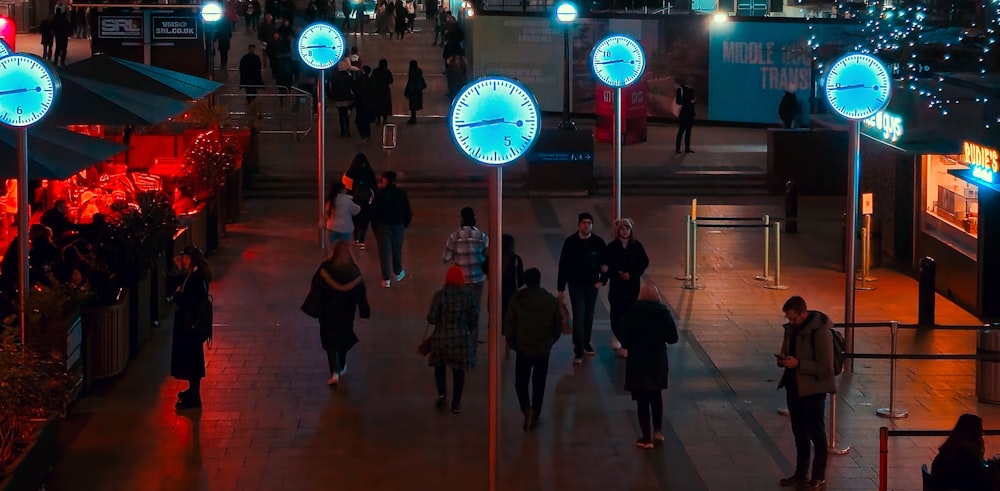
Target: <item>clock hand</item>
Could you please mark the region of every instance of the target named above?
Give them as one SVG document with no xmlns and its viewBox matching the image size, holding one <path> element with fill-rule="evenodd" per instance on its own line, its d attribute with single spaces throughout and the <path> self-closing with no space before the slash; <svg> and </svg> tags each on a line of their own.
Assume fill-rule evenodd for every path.
<svg viewBox="0 0 1000 491">
<path fill-rule="evenodd" d="M 304 49 L 323 48 L 333 48 L 333 46 L 321 45 L 308 45 L 303 47 Z"/>
<path fill-rule="evenodd" d="M 0 91 L 0 96 L 5 95 L 21 93 L 28 92 L 37 89 L 27 88 L 24 88 L 20 89 L 15 89 L 3 91 Z"/>
<path fill-rule="evenodd" d="M 866 85 L 862 84 L 857 84 L 853 85 L 841 86 L 831 88 L 831 90 L 841 90 L 859 88 L 874 88 L 874 86 L 872 87 L 867 87 Z"/>
<path fill-rule="evenodd" d="M 503 123 L 505 122 L 505 118 L 496 118 L 498 119 L 485 120 L 476 122 L 460 124 L 456 125 L 456 127 L 461 128 L 466 128 L 464 127 L 472 128 Z"/>
<path fill-rule="evenodd" d="M 618 63 L 622 63 L 626 61 L 623 59 L 616 59 L 618 60 L 599 61 L 595 62 L 596 65 L 611 64 Z"/>
</svg>

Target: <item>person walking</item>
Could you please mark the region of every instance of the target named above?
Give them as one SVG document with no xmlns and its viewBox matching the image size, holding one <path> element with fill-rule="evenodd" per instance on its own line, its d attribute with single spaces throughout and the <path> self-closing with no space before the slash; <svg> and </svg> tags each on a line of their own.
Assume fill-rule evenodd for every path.
<svg viewBox="0 0 1000 491">
<path fill-rule="evenodd" d="M 513 236 L 509 234 L 503 234 L 501 238 L 501 256 L 502 278 L 501 311 L 501 315 L 505 316 L 511 299 L 518 289 L 525 285 L 525 273 L 522 258 L 515 251 L 515 240 Z"/>
<path fill-rule="evenodd" d="M 477 312 L 476 320 L 478 329 L 478 316 L 485 280 L 484 265 L 487 260 L 489 241 L 487 234 L 476 227 L 476 218 L 474 210 L 470 207 L 463 207 L 460 212 L 460 227 L 450 234 L 446 242 L 442 260 L 444 264 L 457 266 L 462 270 L 465 280 L 465 288 L 471 291 L 476 302 Z"/>
<path fill-rule="evenodd" d="M 231 22 L 220 22 L 218 25 L 218 29 L 215 35 L 215 39 L 219 53 L 220 70 L 224 72 L 228 69 L 228 55 L 231 48 L 231 43 L 233 30 L 232 26 L 236 21 Z"/>
<path fill-rule="evenodd" d="M 408 79 L 404 91 L 404 95 L 408 100 L 409 104 L 410 118 L 406 124 L 417 124 L 416 112 L 423 109 L 423 92 L 427 87 L 422 71 L 419 67 L 416 60 L 410 60 L 409 65 Z"/>
<path fill-rule="evenodd" d="M 271 14 L 266 14 L 263 18 L 263 23 L 259 23 L 257 29 L 257 36 L 265 55 L 262 61 L 264 62 L 264 68 L 268 68 L 269 66 L 273 66 L 277 46 L 271 46 L 275 41 L 274 35 L 277 31 L 277 27 Z"/>
<path fill-rule="evenodd" d="M 371 125 L 373 116 L 371 100 L 372 96 L 372 85 L 371 76 L 372 70 L 370 66 L 364 65 L 358 73 L 355 79 L 354 84 L 355 103 L 354 106 L 356 128 L 361 139 L 360 144 L 365 145 L 369 143 L 371 136 Z"/>
<path fill-rule="evenodd" d="M 68 41 L 73 32 L 73 27 L 69 20 L 65 11 L 58 11 L 54 16 L 52 20 L 52 28 L 55 45 L 52 62 L 57 66 L 65 66 L 68 46 Z"/>
<path fill-rule="evenodd" d="M 408 27 L 409 16 L 405 5 L 402 0 L 397 0 L 395 4 L 395 32 L 397 39 L 403 39 Z"/>
<path fill-rule="evenodd" d="M 372 88 L 371 101 L 372 108 L 375 118 L 376 124 L 386 124 L 388 116 L 392 114 L 392 100 L 390 86 L 393 82 L 393 76 L 387 65 L 387 60 L 383 58 L 379 60 L 378 67 L 373 70 L 371 78 L 371 84 Z"/>
<path fill-rule="evenodd" d="M 338 240 L 333 245 L 331 254 L 320 266 L 313 279 L 313 288 L 319 288 L 323 300 L 319 319 L 321 344 L 327 355 L 330 376 L 327 381 L 328 385 L 337 385 L 346 371 L 346 358 L 349 351 L 359 340 L 354 331 L 354 321 L 356 312 L 361 319 L 370 319 L 371 311 L 367 298 L 365 285 L 359 268 L 351 254 L 349 242 L 345 240 Z"/>
<path fill-rule="evenodd" d="M 574 364 L 581 364 L 584 353 L 591 355 L 597 354 L 591 343 L 594 312 L 598 291 L 601 286 L 601 260 L 605 246 L 604 240 L 593 232 L 593 218 L 590 213 L 584 212 L 578 215 L 578 230 L 564 241 L 559 260 L 557 286 L 558 298 L 564 302 L 565 292 L 568 286 L 571 305 L 573 325 Z"/>
<path fill-rule="evenodd" d="M 346 171 L 345 176 L 350 182 L 350 190 L 354 203 L 360 207 L 360 212 L 353 217 L 354 223 L 353 237 L 355 246 L 362 250 L 366 249 L 365 240 L 371 217 L 371 206 L 373 202 L 377 184 L 376 177 L 367 157 L 364 153 L 357 153 Z"/>
<path fill-rule="evenodd" d="M 354 230 L 353 217 L 360 213 L 360 206 L 353 201 L 341 179 L 333 179 L 330 184 L 325 202 L 325 222 L 324 227 L 328 235 L 328 249 L 332 255 L 334 245 L 337 241 L 342 240 L 349 244 Z"/>
<path fill-rule="evenodd" d="M 354 103 L 354 94 L 353 89 L 355 84 L 349 70 L 337 70 L 331 78 L 330 85 L 330 99 L 333 100 L 338 112 L 338 118 L 340 130 L 340 137 L 345 138 L 350 137 L 350 112 L 351 108 Z"/>
<path fill-rule="evenodd" d="M 649 264 L 649 260 L 642 244 L 633 237 L 634 222 L 627 217 L 615 222 L 615 238 L 605 247 L 602 262 L 602 282 L 610 282 L 608 293 L 611 329 L 613 333 L 612 348 L 619 351 L 622 356 L 627 356 L 627 350 L 621 351 L 621 344 L 618 340 L 622 317 L 626 311 L 638 298 L 641 284 L 641 278 Z"/>
<path fill-rule="evenodd" d="M 516 354 L 515 369 L 515 389 L 523 418 L 523 431 L 529 431 L 537 427 L 544 397 L 550 354 L 552 347 L 561 335 L 561 317 L 559 300 L 540 286 L 541 274 L 537 268 L 531 268 L 524 272 L 525 287 L 514 294 L 504 315 L 503 332 L 508 344 Z M 531 396 L 529 399 L 529 378 L 531 386 Z"/>
<path fill-rule="evenodd" d="M 412 212 L 406 192 L 396 185 L 397 173 L 391 170 L 382 172 L 372 206 L 372 222 L 375 233 L 379 251 L 383 288 L 390 288 L 390 278 L 394 277 L 397 282 L 402 281 L 406 274 L 402 264 L 402 247 L 406 228 L 410 225 L 412 218 Z"/>
<path fill-rule="evenodd" d="M 636 444 L 641 448 L 648 449 L 663 442 L 664 438 L 662 432 L 663 409 L 662 392 L 668 385 L 668 359 L 666 345 L 678 342 L 678 334 L 673 316 L 652 285 L 647 284 L 640 290 L 638 299 L 625 311 L 619 332 L 623 350 L 628 350 L 625 378 L 625 388 L 636 402 L 640 429 L 642 433 Z"/>
<path fill-rule="evenodd" d="M 679 119 L 678 128 L 676 139 L 675 152 L 681 154 L 681 143 L 683 138 L 685 149 L 685 153 L 694 153 L 690 145 L 691 133 L 695 116 L 695 109 L 694 105 L 696 101 L 693 88 L 689 86 L 686 81 L 682 81 L 680 86 L 676 90 L 675 103 L 680 106 L 678 118 Z"/>
<path fill-rule="evenodd" d="M 261 12 L 261 6 L 258 0 L 248 0 L 244 13 L 246 32 L 257 31 Z"/>
<path fill-rule="evenodd" d="M 247 104 L 253 103 L 260 88 L 265 84 L 262 75 L 262 58 L 256 54 L 256 45 L 250 44 L 247 49 L 247 53 L 242 56 L 239 63 L 239 81 L 241 88 L 245 89 Z"/>
<path fill-rule="evenodd" d="M 476 362 L 476 349 L 477 309 L 475 301 L 470 290 L 464 288 L 464 274 L 456 265 L 447 269 L 444 287 L 434 293 L 427 317 L 428 324 L 434 326 L 431 336 L 431 349 L 428 360 L 428 365 L 434 368 L 434 376 L 438 395 L 435 406 L 439 409 L 444 409 L 447 404 L 446 369 L 451 367 L 453 382 L 451 412 L 457 414 L 461 412 L 461 401 L 464 389 L 465 371 L 474 367 Z"/>
<path fill-rule="evenodd" d="M 785 388 L 786 398 L 796 450 L 795 474 L 780 480 L 780 486 L 796 486 L 801 490 L 811 490 L 822 489 L 825 485 L 825 474 L 828 456 L 828 448 L 824 419 L 824 408 L 827 394 L 836 392 L 833 355 L 832 320 L 821 312 L 808 310 L 804 298 L 794 295 L 786 301 L 782 308 L 787 322 L 784 326 L 784 336 L 780 351 L 775 355 L 777 366 L 784 369 L 778 388 Z M 812 463 L 811 480 L 808 473 L 809 468 L 810 442 L 815 453 Z"/>
<path fill-rule="evenodd" d="M 405 5 L 406 14 L 407 18 L 407 29 L 411 34 L 415 32 L 414 30 L 416 15 L 416 4 L 415 0 L 406 0 Z"/>
<path fill-rule="evenodd" d="M 179 393 L 175 408 L 179 410 L 186 409 L 200 408 L 202 404 L 200 389 L 202 380 L 206 375 L 205 359 L 203 343 L 210 339 L 199 326 L 205 309 L 211 307 L 208 300 L 211 272 L 208 264 L 200 250 L 193 246 L 186 246 L 174 259 L 176 270 L 171 279 L 171 284 L 174 288 L 175 313 L 172 336 L 170 373 L 175 379 L 188 381 L 189 385 L 187 389 Z"/>
<path fill-rule="evenodd" d="M 341 24 L 341 31 L 345 33 L 351 32 L 350 17 L 353 9 L 352 9 L 350 4 L 352 0 L 341 0 L 341 12 L 343 16 L 343 20 Z"/>
<path fill-rule="evenodd" d="M 39 25 L 38 30 L 43 50 L 42 58 L 48 61 L 52 61 L 53 57 L 53 50 L 54 34 L 51 17 L 44 18 Z"/>
</svg>

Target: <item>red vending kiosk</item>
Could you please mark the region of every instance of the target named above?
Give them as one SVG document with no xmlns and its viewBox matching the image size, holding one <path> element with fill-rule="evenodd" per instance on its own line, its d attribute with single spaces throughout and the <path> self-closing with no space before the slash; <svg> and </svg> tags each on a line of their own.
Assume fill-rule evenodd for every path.
<svg viewBox="0 0 1000 491">
<path fill-rule="evenodd" d="M 8 17 L 0 16 L 0 37 L 7 45 L 12 53 L 16 51 L 15 44 L 16 32 L 16 28 L 14 20 Z"/>
<path fill-rule="evenodd" d="M 648 85 L 644 77 L 632 85 L 622 89 L 622 98 L 623 144 L 628 145 L 647 141 L 647 95 Z M 599 83 L 596 86 L 596 101 L 595 108 L 596 116 L 595 137 L 596 141 L 604 143 L 611 143 L 614 123 L 614 89 Z"/>
</svg>

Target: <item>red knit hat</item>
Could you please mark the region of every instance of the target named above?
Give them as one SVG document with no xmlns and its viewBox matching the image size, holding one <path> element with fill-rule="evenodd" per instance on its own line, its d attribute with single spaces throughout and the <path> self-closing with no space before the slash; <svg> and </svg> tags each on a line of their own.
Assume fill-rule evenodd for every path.
<svg viewBox="0 0 1000 491">
<path fill-rule="evenodd" d="M 465 285 L 465 279 L 464 274 L 461 269 L 457 266 L 453 265 L 447 270 L 445 280 L 446 285 L 463 286 Z"/>
</svg>

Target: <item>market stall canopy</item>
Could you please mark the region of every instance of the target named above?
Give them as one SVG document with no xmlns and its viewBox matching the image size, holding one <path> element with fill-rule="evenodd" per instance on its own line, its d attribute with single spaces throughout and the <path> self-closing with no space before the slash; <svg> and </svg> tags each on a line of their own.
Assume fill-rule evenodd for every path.
<svg viewBox="0 0 1000 491">
<path fill-rule="evenodd" d="M 190 103 L 166 97 L 151 95 L 143 91 L 80 77 L 62 74 L 60 77 L 62 82 L 62 94 L 43 123 L 47 126 L 63 126 L 77 124 L 152 125 L 158 124 L 183 113 L 191 107 Z"/>
<path fill-rule="evenodd" d="M 119 86 L 137 89 L 150 94 L 185 101 L 196 100 L 212 93 L 223 84 L 175 71 L 104 55 L 98 55 L 66 66 L 59 70 L 60 75 L 71 75 L 101 81 Z"/>
<path fill-rule="evenodd" d="M 119 153 L 127 150 L 126 146 L 110 141 L 91 137 L 63 129 L 36 127 L 28 130 L 28 175 L 30 179 L 65 179 L 90 166 L 99 163 Z M 16 130 L 0 126 L 0 178 L 16 178 L 18 165 L 16 144 L 17 138 Z"/>
</svg>

